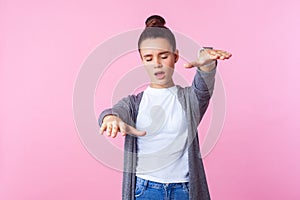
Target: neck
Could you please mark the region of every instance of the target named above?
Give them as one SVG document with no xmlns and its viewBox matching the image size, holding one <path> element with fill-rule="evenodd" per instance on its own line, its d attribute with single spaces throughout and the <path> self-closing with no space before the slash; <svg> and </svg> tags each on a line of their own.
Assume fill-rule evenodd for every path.
<svg viewBox="0 0 300 200">
<path fill-rule="evenodd" d="M 175 85 L 172 79 L 171 81 L 166 84 L 162 84 L 152 83 L 151 82 L 150 87 L 155 88 L 161 89 L 162 88 L 166 88 L 173 87 Z"/>
</svg>

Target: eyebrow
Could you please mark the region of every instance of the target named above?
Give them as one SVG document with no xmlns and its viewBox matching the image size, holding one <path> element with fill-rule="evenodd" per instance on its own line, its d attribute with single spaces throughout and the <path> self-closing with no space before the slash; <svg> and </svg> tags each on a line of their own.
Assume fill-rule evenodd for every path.
<svg viewBox="0 0 300 200">
<path fill-rule="evenodd" d="M 169 51 L 164 51 L 162 52 L 161 52 L 157 55 L 165 54 L 169 54 L 171 52 Z M 153 55 L 151 54 L 147 54 L 143 56 L 144 58 L 147 57 L 151 57 Z"/>
</svg>

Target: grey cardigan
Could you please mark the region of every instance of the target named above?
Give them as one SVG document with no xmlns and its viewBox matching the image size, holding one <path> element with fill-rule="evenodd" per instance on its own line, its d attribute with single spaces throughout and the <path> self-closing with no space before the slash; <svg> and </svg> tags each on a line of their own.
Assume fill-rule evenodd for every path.
<svg viewBox="0 0 300 200">
<path fill-rule="evenodd" d="M 183 109 L 185 110 L 188 124 L 188 154 L 189 176 L 189 186 L 190 184 L 189 197 L 190 200 L 210 200 L 210 196 L 206 179 L 205 172 L 200 151 L 199 144 L 198 133 L 197 128 L 203 116 L 207 109 L 214 87 L 216 69 L 209 72 L 204 72 L 197 68 L 192 85 L 192 86 L 183 88 L 178 85 L 178 97 Z M 122 196 L 123 200 L 135 200 L 135 175 L 137 156 L 137 138 L 129 133 L 125 136 L 124 155 L 124 169 L 123 173 Z M 104 110 L 100 115 L 98 121 L 100 126 L 101 126 L 103 119 L 106 115 L 111 114 L 118 116 L 126 123 L 134 127 L 136 120 L 140 103 L 144 92 L 142 92 L 136 95 L 130 95 L 122 99 L 112 108 Z"/>
</svg>

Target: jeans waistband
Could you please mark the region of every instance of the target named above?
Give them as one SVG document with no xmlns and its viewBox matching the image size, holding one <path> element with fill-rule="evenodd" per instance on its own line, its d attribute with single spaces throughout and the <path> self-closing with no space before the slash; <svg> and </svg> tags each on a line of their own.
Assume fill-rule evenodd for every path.
<svg viewBox="0 0 300 200">
<path fill-rule="evenodd" d="M 160 188 L 172 187 L 173 188 L 187 187 L 190 185 L 188 185 L 189 183 L 188 182 L 174 183 L 161 183 L 157 182 L 144 179 L 140 178 L 141 177 L 136 177 L 136 183 L 142 185 L 146 187 L 155 188 L 159 189 Z"/>
</svg>

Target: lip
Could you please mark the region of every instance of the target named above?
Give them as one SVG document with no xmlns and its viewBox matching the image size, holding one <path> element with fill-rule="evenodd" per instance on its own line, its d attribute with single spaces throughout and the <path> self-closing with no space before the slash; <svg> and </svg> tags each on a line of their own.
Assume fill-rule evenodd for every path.
<svg viewBox="0 0 300 200">
<path fill-rule="evenodd" d="M 159 74 L 165 74 L 165 72 L 163 71 L 158 71 L 153 74 L 156 76 Z"/>
<path fill-rule="evenodd" d="M 154 76 L 158 79 L 164 79 L 165 77 L 165 72 L 163 71 L 158 71 L 154 73 Z"/>
</svg>

